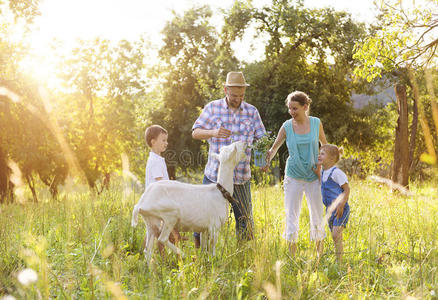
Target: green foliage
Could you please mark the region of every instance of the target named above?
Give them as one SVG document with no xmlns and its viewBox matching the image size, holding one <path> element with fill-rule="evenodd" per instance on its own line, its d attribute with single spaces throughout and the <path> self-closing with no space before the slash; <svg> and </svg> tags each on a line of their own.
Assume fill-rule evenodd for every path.
<svg viewBox="0 0 438 300">
<path fill-rule="evenodd" d="M 188 10 L 182 15 L 175 15 L 174 19 L 167 23 L 163 31 L 165 45 L 160 50 L 159 54 L 164 64 L 159 70 L 163 77 L 163 82 L 159 87 L 162 102 L 151 114 L 147 126 L 153 124 L 160 124 L 169 131 L 169 149 L 175 153 L 176 164 L 180 163 L 183 152 L 199 153 L 200 143 L 193 140 L 191 136 L 191 128 L 204 105 L 209 101 L 223 97 L 222 88 L 222 83 L 228 70 L 224 70 L 222 66 L 228 64 L 233 58 L 223 56 L 226 46 L 219 47 L 218 35 L 216 30 L 209 22 L 212 15 L 211 8 L 204 6 Z"/>
<path fill-rule="evenodd" d="M 32 190 L 35 202 L 37 201 L 34 182 L 37 175 L 49 188 L 54 197 L 57 193 L 58 185 L 64 181 L 67 171 L 65 159 L 60 152 L 58 143 L 49 125 L 51 119 L 47 111 L 50 105 L 42 94 L 36 80 L 22 73 L 19 62 L 28 54 L 28 49 L 24 39 L 28 33 L 26 32 L 22 42 L 12 41 L 10 28 L 15 24 L 7 17 L 8 10 L 3 2 L 0 2 L 0 13 L 2 21 L 0 23 L 0 86 L 20 96 L 13 101 L 7 97 L 0 96 L 0 127 L 1 131 L 0 148 L 4 155 L 2 164 L 6 164 L 8 160 L 12 160 L 19 164 L 24 179 Z M 10 9 L 17 19 L 24 18 L 28 24 L 38 13 L 38 1 L 6 1 Z M 2 175 L 8 183 L 10 173 L 9 168 L 2 168 Z M 12 195 L 12 190 L 5 193 Z M 10 188 L 13 184 L 8 184 Z"/>
<path fill-rule="evenodd" d="M 58 142 L 49 125 L 50 121 L 50 117 L 46 110 L 44 100 L 41 96 L 35 84 L 28 78 L 21 78 L 8 86 L 22 93 L 17 104 L 5 97 L 2 100 L 3 106 L 0 107 L 0 113 L 4 116 L 0 120 L 0 128 L 4 128 L 0 144 L 0 148 L 4 149 L 6 158 L 10 159 L 18 164 L 21 170 L 23 178 L 29 185 L 33 192 L 34 200 L 37 201 L 36 195 L 34 189 L 34 180 L 35 176 L 39 176 L 42 181 L 49 187 L 53 196 L 57 194 L 58 185 L 64 181 L 67 172 L 67 168 L 65 158 L 60 152 Z"/>
<path fill-rule="evenodd" d="M 356 57 L 378 67 L 380 63 L 388 70 L 397 64 L 393 61 L 398 50 L 412 40 L 402 30 L 386 32 L 384 24 L 396 23 L 402 17 L 390 18 L 390 10 L 382 20 L 386 22 L 373 29 L 377 36 L 367 36 L 364 25 L 353 21 L 348 14 L 327 9 L 306 9 L 301 1 L 292 2 L 283 0 L 274 2 L 259 9 L 254 8 L 250 1 L 235 1 L 230 9 L 222 12 L 225 23 L 220 33 L 211 23 L 213 12 L 208 6 L 196 7 L 174 16 L 163 29 L 164 44 L 159 50 L 157 59 L 151 44 L 141 38 L 136 41 L 113 43 L 103 39 L 80 41 L 76 49 L 61 59 L 62 63 L 59 68 L 60 85 L 42 98 L 35 80 L 21 75 L 20 65 L 29 51 L 25 43 L 12 43 L 9 20 L 0 21 L 0 85 L 8 87 L 22 97 L 18 104 L 5 97 L 0 97 L 0 152 L 4 154 L 0 166 L 0 183 L 6 187 L 9 172 L 5 162 L 9 159 L 16 161 L 23 173 L 23 178 L 33 190 L 35 199 L 38 179 L 44 182 L 55 197 L 69 172 L 63 147 L 71 148 L 90 187 L 101 193 L 104 179 L 121 170 L 121 154 L 127 154 L 132 172 L 143 177 L 147 150 L 144 143 L 144 129 L 151 124 L 160 124 L 169 131 L 169 150 L 165 157 L 171 166 L 188 175 L 205 163 L 205 144 L 191 139 L 191 128 L 206 102 L 223 97 L 223 82 L 228 71 L 243 70 L 250 85 L 245 100 L 258 107 L 266 128 L 276 132 L 289 116 L 283 102 L 287 95 L 294 90 L 301 90 L 309 94 L 313 101 L 310 114 L 321 118 L 329 142 L 344 144 L 350 156 L 361 161 L 361 167 L 366 174 L 386 168 L 391 150 L 391 131 L 395 124 L 391 112 L 369 107 L 369 111 L 354 111 L 350 102 L 352 92 L 360 93 L 368 88 L 367 83 L 350 77 L 357 62 L 352 59 L 356 49 Z M 248 33 L 250 28 L 255 28 L 257 36 L 267 37 L 264 59 L 246 64 L 236 59 L 231 44 Z M 0 1 L 0 14 L 5 13 L 6 6 L 18 17 L 31 21 L 38 12 L 39 1 L 11 1 Z M 389 58 L 386 62 L 367 57 L 379 49 Z M 370 49 L 360 50 L 354 43 L 368 41 Z M 280 149 L 280 167 L 284 164 L 286 147 Z M 273 182 L 270 177 L 254 173 L 259 178 Z M 431 22 L 433 16 L 416 20 Z M 60 145 L 59 135 L 68 142 Z M 191 156 L 189 162 L 185 156 L 188 152 Z M 389 37 L 389 41 L 381 41 L 385 37 Z"/>
<path fill-rule="evenodd" d="M 241 9 L 232 11 L 241 18 L 233 15 L 225 21 L 238 19 L 251 20 L 256 27 L 258 35 L 267 35 L 269 39 L 265 49 L 265 60 L 247 65 L 245 72 L 251 85 L 247 91 L 247 100 L 258 107 L 263 107 L 260 114 L 267 128 L 276 132 L 289 117 L 283 101 L 289 93 L 295 90 L 300 90 L 308 93 L 313 100 L 310 113 L 321 118 L 330 141 L 337 142 L 355 133 L 347 125 L 354 114 L 350 106 L 350 98 L 353 88 L 360 90 L 360 86 L 351 81 L 346 75 L 351 70 L 354 42 L 362 37 L 365 33 L 363 25 L 355 23 L 346 13 L 338 12 L 328 9 L 317 9 L 313 10 L 305 9 L 299 1 L 296 5 L 291 5 L 286 1 L 276 1 L 271 5 L 258 10 L 252 9 Z M 234 23 L 225 26 L 231 27 Z M 338 136 L 340 130 L 343 134 Z M 246 26 L 250 25 L 249 21 Z"/>
<path fill-rule="evenodd" d="M 366 141 L 372 140 L 375 132 L 362 130 L 360 116 L 352 108 L 350 100 L 352 92 L 360 93 L 368 88 L 362 81 L 352 81 L 349 75 L 354 68 L 353 55 L 355 42 L 365 37 L 365 29 L 363 24 L 354 22 L 348 14 L 327 9 L 305 9 L 300 1 L 295 4 L 284 1 L 276 1 L 261 9 L 254 9 L 241 2 L 236 2 L 226 19 L 225 28 L 231 38 L 241 37 L 243 32 L 253 25 L 257 30 L 255 34 L 269 37 L 264 51 L 266 59 L 246 65 L 244 72 L 251 86 L 246 91 L 246 100 L 260 109 L 261 116 L 267 129 L 277 132 L 285 120 L 290 118 L 283 100 L 294 90 L 300 90 L 308 93 L 313 101 L 310 110 L 311 115 L 319 117 L 322 121 L 327 138 L 332 143 L 341 144 L 346 138 L 354 149 L 358 149 L 362 141 L 357 138 L 357 132 L 362 131 L 369 137 Z M 286 147 L 282 147 L 279 152 L 280 168 L 284 167 Z"/>
<path fill-rule="evenodd" d="M 125 153 L 133 159 L 139 148 L 143 149 L 143 137 L 144 124 L 140 123 L 137 114 L 144 112 L 145 89 L 149 87 L 143 75 L 146 70 L 145 64 L 147 44 L 142 40 L 133 43 L 122 41 L 115 45 L 106 40 L 97 40 L 90 42 L 82 42 L 81 46 L 73 51 L 69 59 L 63 62 L 62 73 L 67 90 L 60 94 L 61 113 L 60 118 L 67 130 L 68 141 L 76 155 L 90 187 L 101 189 L 95 185 L 107 174 L 121 169 L 121 154 Z"/>
<path fill-rule="evenodd" d="M 257 140 L 256 141 L 253 145 L 253 149 L 254 151 L 265 152 L 272 146 L 274 141 L 275 141 L 275 136 L 271 133 L 273 132 L 267 132 L 263 137 Z"/>
<path fill-rule="evenodd" d="M 6 7 L 11 11 L 16 19 L 24 19 L 28 23 L 32 23 L 33 19 L 40 14 L 39 10 L 39 6 L 40 0 L 7 0 L 5 1 L 0 1 L 0 14 L 7 10 Z"/>
<path fill-rule="evenodd" d="M 352 136 L 353 140 L 345 139 L 340 144 L 344 149 L 344 157 L 347 159 L 342 163 L 346 173 L 364 176 L 378 173 L 382 176 L 389 176 L 390 167 L 393 157 L 394 139 L 394 135 L 397 118 L 397 111 L 394 103 L 390 103 L 385 106 L 375 103 L 371 103 L 359 111 L 351 126 L 356 128 L 356 135 Z"/>
<path fill-rule="evenodd" d="M 377 77 L 381 77 L 384 74 L 408 66 L 418 68 L 432 66 L 436 63 L 436 51 L 438 47 L 438 40 L 434 34 L 437 27 L 437 16 L 435 12 L 438 7 L 438 2 L 435 0 L 426 0 L 419 3 L 415 3 L 415 8 L 409 8 L 403 5 L 402 1 L 396 0 L 386 0 L 379 3 L 380 16 L 377 24 L 372 28 L 371 35 L 356 44 L 354 58 L 361 62 L 356 68 L 355 74 L 366 79 L 370 82 Z"/>
<path fill-rule="evenodd" d="M 419 91 L 419 109 L 423 109 L 423 116 L 429 127 L 430 139 L 430 143 L 429 145 L 437 154 L 438 150 L 438 112 L 433 112 L 434 100 L 436 110 L 437 103 L 433 96 L 438 94 L 438 89 L 436 83 L 431 89 L 426 87 L 426 82 L 428 75 L 431 82 L 438 82 L 438 72 L 430 71 L 429 74 L 425 72 L 416 72 L 416 81 Z M 438 166 L 434 162 L 433 156 L 429 154 L 429 161 L 421 159 L 429 152 L 425 130 L 423 129 L 418 132 L 416 140 L 416 145 L 414 159 L 411 171 L 417 179 L 435 178 L 438 173 L 436 167 Z M 425 125 L 423 122 L 422 127 Z"/>
<path fill-rule="evenodd" d="M 255 240 L 244 243 L 236 243 L 233 219 L 226 223 L 219 235 L 216 256 L 212 257 L 193 248 L 191 239 L 182 242 L 181 246 L 186 256 L 180 259 L 169 250 L 163 259 L 156 250 L 153 255 L 154 263 L 149 269 L 140 250 L 145 233 L 144 224 L 132 229 L 130 222 L 132 209 L 140 194 L 124 198 L 121 187 L 111 189 L 97 196 L 87 192 L 62 190 L 58 201 L 18 204 L 2 205 L 0 215 L 0 296 L 12 295 L 18 298 L 34 298 L 40 295 L 46 298 L 108 298 L 112 297 L 182 299 L 186 298 L 249 299 L 273 298 L 276 294 L 281 298 L 292 299 L 313 298 L 318 299 L 345 298 L 401 298 L 407 295 L 418 298 L 429 297 L 437 285 L 436 266 L 438 262 L 437 218 L 436 189 L 434 183 L 411 186 L 412 196 L 407 197 L 395 194 L 388 188 L 369 181 L 350 180 L 352 214 L 344 235 L 345 255 L 342 265 L 335 262 L 334 246 L 328 231 L 322 258 L 318 262 L 313 244 L 309 239 L 309 212 L 304 204 L 302 213 L 297 256 L 292 258 L 282 237 L 284 225 L 283 191 L 280 185 L 252 188 L 255 224 Z M 36 271 L 39 280 L 26 286 L 17 281 L 17 275 L 26 267 Z"/>
<path fill-rule="evenodd" d="M 425 117 L 423 110 L 423 98 L 434 98 L 435 92 L 431 86 L 427 91 L 421 82 L 425 71 L 435 72 L 437 59 L 436 53 L 438 42 L 434 33 L 438 25 L 435 12 L 438 4 L 437 0 L 428 0 L 416 3 L 414 8 L 407 8 L 402 1 L 392 0 L 379 2 L 380 15 L 378 21 L 372 29 L 369 37 L 357 43 L 354 56 L 360 63 L 355 70 L 355 74 L 371 82 L 376 78 L 393 74 L 399 78 L 399 82 L 408 85 L 412 90 L 408 92 L 408 98 L 414 101 L 412 108 L 413 114 L 411 128 L 410 155 L 415 154 L 411 159 L 411 171 L 417 168 L 419 156 L 425 151 L 424 139 L 427 145 L 427 154 L 423 154 L 423 157 L 429 157 L 431 162 L 435 160 L 434 144 L 433 136 L 429 134 L 429 127 L 428 123 L 430 119 Z M 422 132 L 416 135 L 417 110 Z M 438 117 L 434 117 L 434 122 L 438 124 Z M 433 106 L 435 100 L 430 99 Z"/>
</svg>

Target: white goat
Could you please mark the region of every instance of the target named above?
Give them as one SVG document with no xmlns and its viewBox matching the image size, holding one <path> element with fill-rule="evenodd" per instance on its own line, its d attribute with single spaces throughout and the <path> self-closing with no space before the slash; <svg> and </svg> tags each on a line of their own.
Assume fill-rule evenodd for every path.
<svg viewBox="0 0 438 300">
<path fill-rule="evenodd" d="M 168 240 L 170 234 L 174 228 L 182 232 L 188 231 L 201 233 L 201 245 L 204 250 L 207 245 L 207 232 L 210 239 L 210 249 L 214 256 L 219 229 L 228 216 L 228 202 L 215 184 L 203 185 L 196 185 L 166 180 L 153 183 L 148 187 L 133 210 L 132 221 L 132 226 L 136 226 L 138 222 L 138 214 L 142 215 L 147 227 L 145 254 L 148 264 L 151 258 L 155 237 L 163 244 L 167 246 L 176 253 L 183 255 L 182 251 Z M 212 157 L 219 160 L 218 178 L 217 183 L 232 195 L 233 191 L 233 172 L 236 165 L 246 157 L 247 144 L 239 140 L 230 145 L 222 147 L 219 154 L 213 154 Z"/>
</svg>

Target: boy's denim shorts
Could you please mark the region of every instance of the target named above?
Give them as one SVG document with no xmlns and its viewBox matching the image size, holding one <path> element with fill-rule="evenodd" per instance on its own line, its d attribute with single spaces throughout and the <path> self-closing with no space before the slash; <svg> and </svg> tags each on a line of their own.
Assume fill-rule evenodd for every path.
<svg viewBox="0 0 438 300">
<path fill-rule="evenodd" d="M 336 210 L 334 211 L 333 212 L 329 220 L 328 219 L 328 224 L 331 231 L 332 231 L 334 226 L 342 226 L 345 228 L 349 219 L 350 213 L 350 207 L 345 205 L 342 217 L 338 219 L 336 216 Z"/>
</svg>

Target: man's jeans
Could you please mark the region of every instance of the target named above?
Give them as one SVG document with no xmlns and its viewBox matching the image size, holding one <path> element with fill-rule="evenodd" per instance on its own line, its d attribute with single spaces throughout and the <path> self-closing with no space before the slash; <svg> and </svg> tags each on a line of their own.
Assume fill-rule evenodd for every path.
<svg viewBox="0 0 438 300">
<path fill-rule="evenodd" d="M 236 225 L 236 234 L 239 239 L 251 240 L 254 236 L 254 223 L 253 219 L 251 198 L 250 183 L 248 180 L 245 184 L 234 184 L 233 196 L 237 202 L 232 204 Z M 205 175 L 203 179 L 203 184 L 209 184 L 216 183 L 209 180 Z M 199 233 L 195 232 L 194 235 L 196 237 L 200 237 Z"/>
</svg>

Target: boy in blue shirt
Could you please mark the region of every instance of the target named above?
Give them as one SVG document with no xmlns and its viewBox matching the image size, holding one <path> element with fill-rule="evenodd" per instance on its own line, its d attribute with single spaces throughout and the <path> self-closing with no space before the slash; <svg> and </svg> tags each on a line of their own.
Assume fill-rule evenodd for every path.
<svg viewBox="0 0 438 300">
<path fill-rule="evenodd" d="M 324 205 L 326 206 L 326 217 L 328 220 L 328 224 L 331 231 L 336 253 L 337 261 L 341 263 L 343 252 L 343 240 L 342 233 L 349 219 L 350 209 L 348 201 L 350 190 L 346 174 L 334 165 L 339 161 L 339 159 L 341 154 L 343 154 L 343 149 L 331 144 L 326 144 L 321 146 L 319 155 L 318 156 L 318 168 L 314 170 L 320 178 L 321 184 L 321 191 Z M 322 170 L 318 169 L 322 166 Z"/>
</svg>

